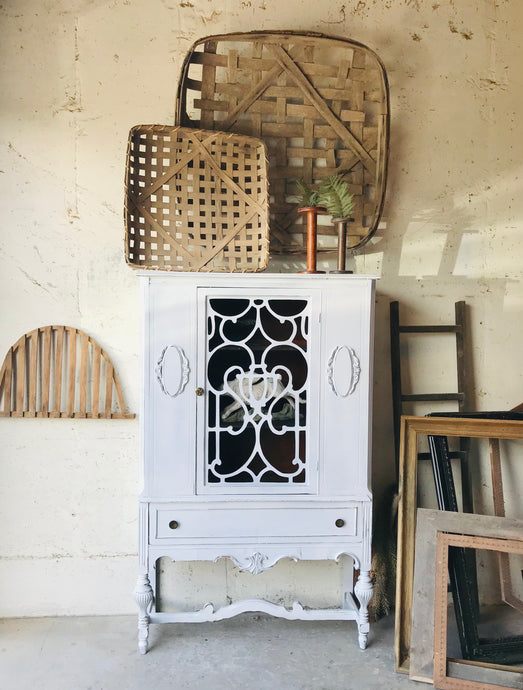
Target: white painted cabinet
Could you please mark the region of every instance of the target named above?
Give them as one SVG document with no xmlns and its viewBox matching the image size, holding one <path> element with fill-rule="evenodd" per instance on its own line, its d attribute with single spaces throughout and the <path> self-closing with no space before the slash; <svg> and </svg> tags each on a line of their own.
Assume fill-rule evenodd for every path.
<svg viewBox="0 0 523 690">
<path fill-rule="evenodd" d="M 368 631 L 367 605 L 373 592 L 369 575 L 371 557 L 370 420 L 374 279 L 362 276 L 278 274 L 191 274 L 142 272 L 144 322 L 142 433 L 144 489 L 140 499 L 139 576 L 135 597 L 139 607 L 139 650 L 147 652 L 149 623 L 217 620 L 247 611 L 261 611 L 291 619 L 351 619 L 357 621 L 360 647 L 366 647 Z M 164 555 L 176 561 L 215 560 L 226 555 L 240 568 L 258 574 L 286 556 L 295 559 L 339 559 L 344 553 L 352 557 L 359 576 L 353 593 L 348 585 L 338 609 L 310 610 L 297 603 L 290 609 L 262 600 L 244 600 L 216 610 L 209 605 L 196 612 L 167 613 L 155 610 L 156 561 Z"/>
</svg>

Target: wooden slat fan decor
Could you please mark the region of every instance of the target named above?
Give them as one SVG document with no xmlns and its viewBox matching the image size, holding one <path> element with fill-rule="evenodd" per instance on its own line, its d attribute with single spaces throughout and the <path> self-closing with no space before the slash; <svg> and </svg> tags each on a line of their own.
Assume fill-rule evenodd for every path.
<svg viewBox="0 0 523 690">
<path fill-rule="evenodd" d="M 93 338 L 76 328 L 65 326 L 46 326 L 34 330 L 22 336 L 9 350 L 0 369 L 0 416 L 23 417 L 107 418 L 120 419 L 135 418 L 134 414 L 126 413 L 122 392 L 116 372 L 108 355 Z"/>
<path fill-rule="evenodd" d="M 344 171 L 355 203 L 347 241 L 348 248 L 359 247 L 366 243 L 377 229 L 384 203 L 389 139 L 389 98 L 386 72 L 379 58 L 368 47 L 352 41 L 313 33 L 303 34 L 288 31 L 217 35 L 198 40 L 191 48 L 183 65 L 177 96 L 176 124 L 231 132 L 258 137 L 267 145 L 269 161 L 271 251 L 276 252 L 303 252 L 306 244 L 306 226 L 296 212 L 297 204 L 295 179 L 302 178 L 309 184 L 318 184 L 325 176 Z M 318 226 L 319 251 L 336 248 L 336 230 L 325 215 Z"/>
</svg>

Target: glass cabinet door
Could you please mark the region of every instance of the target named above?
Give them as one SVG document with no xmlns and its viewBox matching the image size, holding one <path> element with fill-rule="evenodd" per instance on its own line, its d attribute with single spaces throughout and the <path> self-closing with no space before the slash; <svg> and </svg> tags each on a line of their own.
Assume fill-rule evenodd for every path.
<svg viewBox="0 0 523 690">
<path fill-rule="evenodd" d="M 204 381 L 202 398 L 198 404 L 199 434 L 199 491 L 205 493 L 312 493 L 317 487 L 317 449 L 316 436 L 318 401 L 317 387 L 311 369 L 318 343 L 318 312 L 316 301 L 310 294 L 285 296 L 280 293 L 256 295 L 242 291 L 219 291 L 207 290 L 199 301 L 201 316 L 200 334 L 205 334 L 199 344 L 200 356 L 199 381 Z"/>
</svg>

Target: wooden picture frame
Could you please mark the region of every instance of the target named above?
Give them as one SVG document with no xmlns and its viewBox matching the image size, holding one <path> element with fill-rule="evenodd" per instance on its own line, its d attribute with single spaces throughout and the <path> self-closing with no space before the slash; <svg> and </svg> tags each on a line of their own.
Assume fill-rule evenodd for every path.
<svg viewBox="0 0 523 690">
<path fill-rule="evenodd" d="M 401 420 L 400 437 L 400 465 L 399 488 L 396 598 L 395 646 L 395 668 L 397 672 L 409 673 L 414 564 L 415 540 L 415 521 L 417 505 L 418 461 L 418 439 L 419 435 L 498 439 L 523 439 L 523 420 L 461 417 L 429 417 L 403 416 Z"/>
<path fill-rule="evenodd" d="M 523 636 L 485 640 L 480 639 L 478 628 L 479 601 L 475 550 L 455 547 L 448 554 L 449 577 L 462 656 L 466 660 L 503 664 L 511 664 L 515 653 L 523 648 Z M 445 511 L 459 512 L 447 436 L 429 436 L 429 444 L 438 501 L 438 509 Z M 493 486 L 495 508 L 500 509 L 503 493 L 500 458 L 498 454 L 497 476 Z M 510 576 L 508 553 L 501 552 L 496 555 L 505 557 L 506 572 L 501 569 L 500 576 L 503 590 L 503 580 Z M 492 452 L 493 444 L 499 446 L 499 439 L 489 439 Z M 504 517 L 504 505 L 501 515 L 497 513 L 498 517 Z M 503 601 L 506 601 L 506 593 L 503 591 Z M 491 451 L 491 467 L 493 455 Z"/>
<path fill-rule="evenodd" d="M 490 453 L 490 458 L 492 485 L 494 508 L 494 515 L 505 518 L 504 494 L 501 467 L 500 446 L 499 439 L 489 439 Z M 513 608 L 523 613 L 523 600 L 515 594 L 510 569 L 509 554 L 500 552 L 498 555 L 498 566 L 499 568 L 502 600 Z"/>
<path fill-rule="evenodd" d="M 435 591 L 436 545 L 438 532 L 465 533 L 469 535 L 508 539 L 523 538 L 523 520 L 443 511 L 432 509 L 417 508 L 416 543 L 415 547 L 416 553 L 413 586 L 412 627 L 412 639 L 409 658 L 409 676 L 414 680 L 429 683 L 433 683 L 434 614 Z"/>
<path fill-rule="evenodd" d="M 519 674 L 521 682 L 523 669 L 517 668 L 496 666 L 489 664 L 482 664 L 482 680 L 474 680 L 470 678 L 459 678 L 448 675 L 447 642 L 447 581 L 449 561 L 449 547 L 479 549 L 523 555 L 523 531 L 519 532 L 518 539 L 494 538 L 481 535 L 473 535 L 450 533 L 438 531 L 436 539 L 436 565 L 434 611 L 434 675 L 433 679 L 434 687 L 440 690 L 509 690 L 513 688 L 521 687 L 520 681 L 517 685 L 499 685 L 503 682 L 503 674 Z M 486 682 L 489 670 L 491 676 L 495 675 L 495 682 Z M 474 662 L 468 665 L 473 669 L 478 667 L 478 663 Z M 461 664 L 461 671 L 466 667 Z M 496 518 L 502 521 L 506 518 Z"/>
</svg>

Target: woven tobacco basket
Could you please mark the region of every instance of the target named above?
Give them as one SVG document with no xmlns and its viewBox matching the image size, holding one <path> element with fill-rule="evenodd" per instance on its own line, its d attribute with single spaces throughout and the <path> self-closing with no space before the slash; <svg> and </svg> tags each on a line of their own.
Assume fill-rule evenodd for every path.
<svg viewBox="0 0 523 690">
<path fill-rule="evenodd" d="M 363 245 L 374 233 L 380 220 L 385 192 L 389 131 L 389 100 L 386 72 L 379 58 L 365 46 L 352 41 L 315 34 L 301 34 L 288 31 L 221 35 L 201 39 L 192 46 L 183 66 L 178 90 L 176 122 L 181 125 L 235 132 L 261 138 L 267 145 L 269 156 L 269 176 L 271 196 L 271 249 L 276 252 L 304 251 L 306 229 L 296 211 L 296 178 L 303 178 L 308 184 L 316 184 L 325 176 L 345 170 L 354 200 L 354 211 L 347 244 L 353 248 Z M 319 250 L 335 247 L 335 229 L 326 217 L 318 228 Z"/>
<path fill-rule="evenodd" d="M 125 243 L 127 263 L 133 267 L 185 271 L 259 271 L 266 267 L 268 259 L 268 194 L 266 149 L 262 142 L 252 137 L 220 132 L 159 125 L 140 125 L 130 129 L 125 182 Z"/>
</svg>

